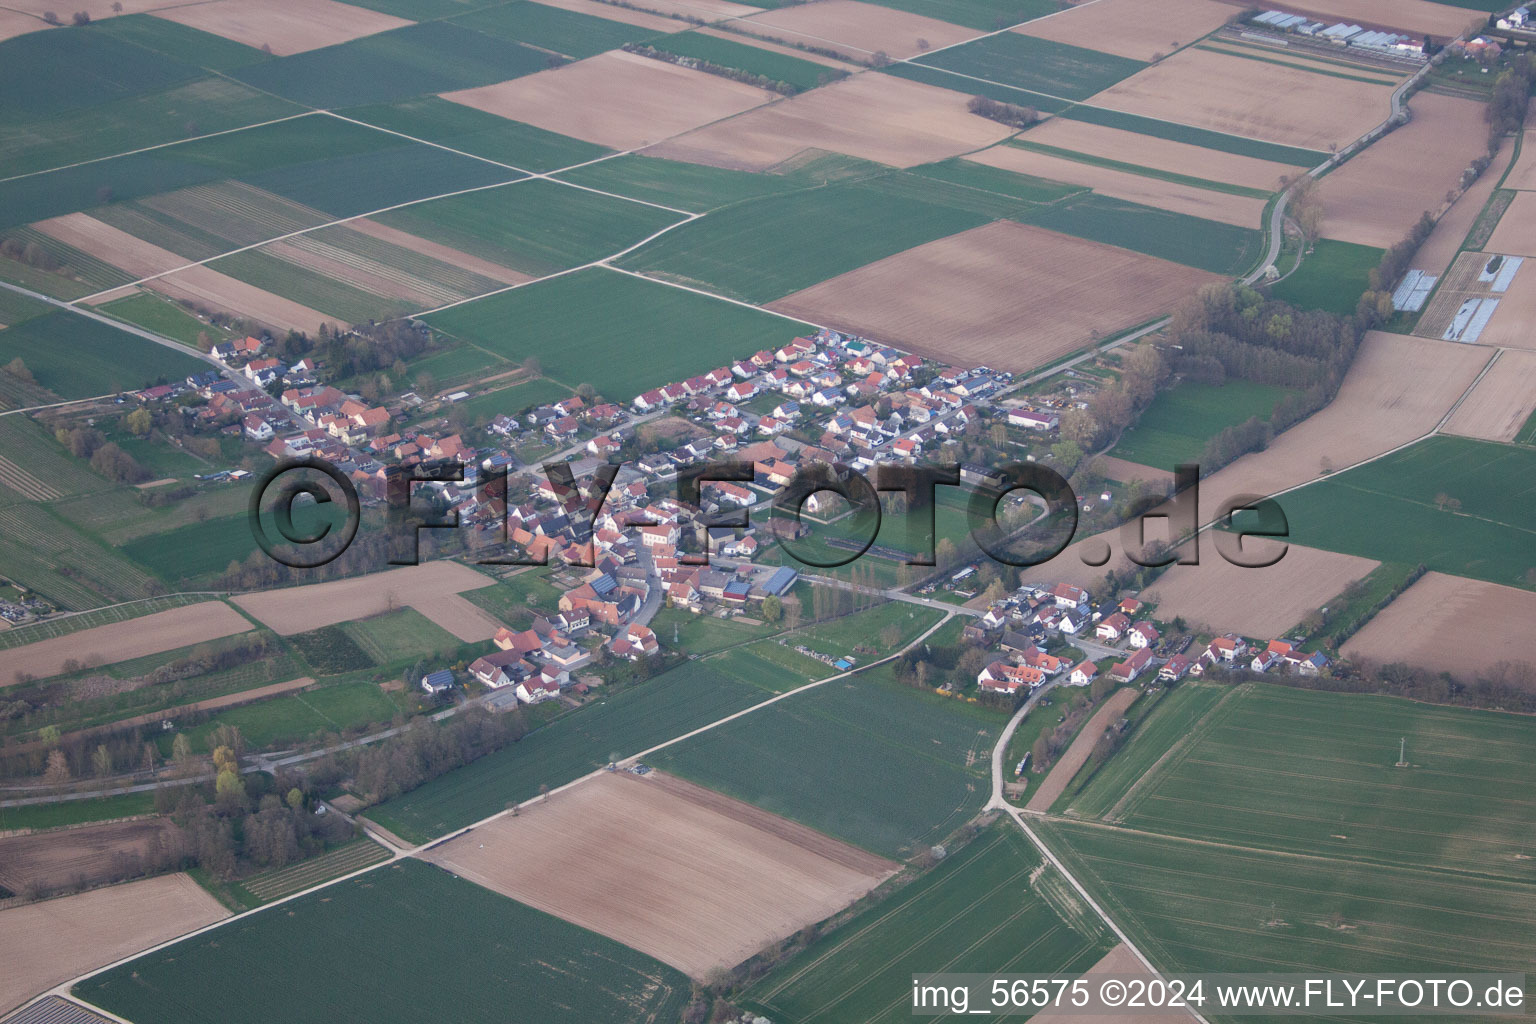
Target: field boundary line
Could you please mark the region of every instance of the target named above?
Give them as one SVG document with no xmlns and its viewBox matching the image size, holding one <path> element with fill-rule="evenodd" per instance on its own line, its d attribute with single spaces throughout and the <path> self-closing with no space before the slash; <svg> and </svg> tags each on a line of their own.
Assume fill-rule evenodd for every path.
<svg viewBox="0 0 1536 1024">
<path fill-rule="evenodd" d="M 283 117 L 153 145 L 53 167 L 0 178 L 0 184 L 102 162 L 202 140 L 268 126 L 314 115 L 321 112 L 312 109 Z"/>
<path fill-rule="evenodd" d="M 1149 788 L 1153 779 L 1171 764 L 1182 763 L 1191 753 L 1195 739 L 1208 733 L 1216 724 L 1213 719 L 1217 712 L 1247 685 L 1233 687 L 1211 708 L 1174 744 L 1136 780 L 1100 820 L 1106 823 L 1118 823 L 1145 798 L 1145 790 Z"/>
</svg>

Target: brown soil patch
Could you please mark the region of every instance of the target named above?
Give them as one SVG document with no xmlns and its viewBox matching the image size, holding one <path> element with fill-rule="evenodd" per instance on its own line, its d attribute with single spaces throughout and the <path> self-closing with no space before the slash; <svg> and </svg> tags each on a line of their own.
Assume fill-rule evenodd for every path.
<svg viewBox="0 0 1536 1024">
<path fill-rule="evenodd" d="M 440 243 L 411 234 L 367 218 L 362 218 L 346 222 L 345 228 L 405 248 L 422 255 L 506 284 L 518 284 L 533 279 L 529 276 Z"/>
<path fill-rule="evenodd" d="M 1414 266 L 1438 275 L 1451 265 L 1473 225 L 1497 186 L 1503 168 L 1507 165 L 1512 146 L 1509 140 L 1504 139 L 1499 153 L 1481 177 L 1442 215 L 1435 228 L 1415 255 Z"/>
<path fill-rule="evenodd" d="M 1349 584 L 1371 572 L 1379 563 L 1366 558 L 1323 551 L 1291 544 L 1278 564 L 1260 569 L 1234 566 L 1207 545 L 1198 566 L 1173 566 L 1142 596 L 1158 604 L 1158 617 L 1167 621 L 1180 616 L 1190 623 L 1258 638 L 1278 638 L 1311 612 L 1327 604 Z"/>
<path fill-rule="evenodd" d="M 1345 146 L 1381 122 L 1389 115 L 1391 87 L 1355 81 L 1190 47 L 1095 96 L 1093 105 L 1283 144 L 1324 151 L 1332 144 Z"/>
<path fill-rule="evenodd" d="M 729 0 L 625 0 L 634 3 L 639 7 L 667 16 L 677 24 L 683 24 L 678 18 L 704 19 L 708 21 L 745 17 L 756 13 L 762 9 L 755 6 L 734 3 Z"/>
<path fill-rule="evenodd" d="M 1138 480 L 1160 487 L 1170 487 L 1174 481 L 1174 474 L 1169 470 L 1159 469 L 1111 456 L 1098 456 L 1097 460 L 1108 478 L 1125 483 Z"/>
<path fill-rule="evenodd" d="M 1536 190 L 1536 128 L 1524 131 L 1520 156 L 1504 182 L 1504 187 L 1519 190 Z M 1492 173 L 1493 167 L 1486 173 Z"/>
<path fill-rule="evenodd" d="M 152 818 L 143 820 L 114 822 L 0 838 L 0 884 L 16 893 L 31 885 L 45 891 L 92 886 L 126 873 L 125 866 L 168 854 L 178 832 L 174 824 L 166 819 Z"/>
<path fill-rule="evenodd" d="M 1113 332 L 1141 322 L 1218 277 L 1211 274 L 1144 255 L 1013 222 L 1001 221 L 925 244 L 793 294 L 771 305 L 778 310 L 849 330 L 946 362 L 1023 371 L 1042 365 L 1090 343 L 1090 331 Z"/>
<path fill-rule="evenodd" d="M 769 41 L 758 37 L 711 27 L 695 29 L 699 35 L 707 35 L 737 43 L 754 47 L 837 69 L 853 72 L 863 70 L 862 65 L 802 49 L 797 47 Z"/>
<path fill-rule="evenodd" d="M 1096 0 L 1028 23 L 1013 30 L 1018 33 L 1092 49 L 1142 61 L 1151 61 L 1155 56 L 1171 54 L 1181 46 L 1189 44 L 1236 18 L 1240 11 L 1218 0 Z"/>
<path fill-rule="evenodd" d="M 96 257 L 136 277 L 147 277 L 185 266 L 189 261 L 178 254 L 140 239 L 83 213 L 74 213 L 38 222 L 32 226 L 47 235 Z"/>
<path fill-rule="evenodd" d="M 1536 261 L 1528 257 L 1516 273 L 1508 289 L 1500 298 L 1499 306 L 1476 341 L 1481 345 L 1530 350 L 1536 349 L 1536 332 L 1532 326 L 1536 321 Z"/>
<path fill-rule="evenodd" d="M 146 282 L 145 287 L 177 300 L 208 308 L 236 313 L 281 330 L 293 329 L 314 334 L 322 324 L 347 326 L 347 322 L 341 317 L 319 311 L 219 272 L 206 265 L 198 265 Z M 108 301 L 110 296 L 102 296 L 101 301 Z"/>
<path fill-rule="evenodd" d="M 978 35 L 976 31 L 912 13 L 853 0 L 819 0 L 814 3 L 799 4 L 766 11 L 736 22 L 734 27 L 750 32 L 824 48 L 849 50 L 855 59 L 865 60 L 877 52 L 883 52 L 894 59 L 911 57 L 930 49 L 943 47 L 964 41 Z"/>
<path fill-rule="evenodd" d="M 7 967 L 0 975 L 0 1013 L 54 986 L 227 917 L 229 912 L 183 872 L 101 889 L 0 912 L 0 959 Z"/>
<path fill-rule="evenodd" d="M 1212 150 L 1204 147 L 1157 138 L 1128 131 L 1057 117 L 1029 130 L 1023 137 L 1029 141 L 1102 157 L 1129 161 L 1141 166 L 1254 188 L 1277 190 L 1282 176 L 1295 177 L 1301 169 L 1286 164 Z"/>
<path fill-rule="evenodd" d="M 1171 1015 L 1172 1011 L 1151 1010 L 1140 1012 L 1117 1009 L 1100 1014 L 1071 1010 L 1045 1009 L 1031 1018 L 1032 1024 L 1178 1024 L 1195 1020 L 1193 1014 L 1187 1011 L 1181 1015 Z M 1128 946 L 1120 943 L 1100 960 L 1083 972 L 1083 976 L 1102 975 L 1113 975 L 1123 979 L 1129 976 L 1140 976 L 1150 979 L 1152 974 Z M 1096 991 L 1097 986 L 1089 981 L 1090 989 Z"/>
<path fill-rule="evenodd" d="M 1087 761 L 1094 747 L 1106 729 L 1119 719 L 1140 694 L 1140 690 L 1133 686 L 1116 690 L 1090 718 L 1067 749 L 1052 767 L 1036 790 L 1026 806 L 1029 810 L 1046 811 L 1067 787 L 1077 772 Z M 1109 666 L 1105 665 L 1100 668 L 1106 672 Z"/>
<path fill-rule="evenodd" d="M 213 0 L 180 8 L 158 11 L 156 15 L 254 47 L 268 46 L 275 55 L 287 55 L 324 47 L 411 24 L 408 20 L 332 0 Z"/>
<path fill-rule="evenodd" d="M 1521 191 L 1517 194 L 1499 221 L 1498 225 L 1484 248 L 1490 252 L 1527 256 L 1536 256 L 1536 192 Z"/>
<path fill-rule="evenodd" d="M 491 585 L 495 580 L 455 561 L 435 561 L 348 579 L 241 595 L 232 601 L 280 635 L 290 635 L 387 612 L 403 606 L 412 607 L 465 642 L 477 642 L 491 638 L 501 624 L 458 594 L 463 591 Z"/>
<path fill-rule="evenodd" d="M 62 6 L 50 0 L 9 0 L 0 10 L 0 41 L 9 38 L 50 27 L 41 18 L 46 11 L 55 11 L 67 24 L 69 16 L 78 11 L 88 13 L 92 21 L 123 15 L 150 12 L 201 2 L 201 0 L 121 0 L 121 10 L 113 11 L 113 0 L 81 0 Z"/>
<path fill-rule="evenodd" d="M 1214 191 L 1082 162 L 1008 145 L 1000 145 L 969 156 L 967 160 L 1028 175 L 1087 186 L 1100 194 L 1193 216 L 1251 228 L 1260 227 L 1266 200 Z"/>
<path fill-rule="evenodd" d="M 653 149 L 650 155 L 745 170 L 765 171 L 809 150 L 830 150 L 901 168 L 934 161 L 994 144 L 1012 133 L 1007 127 L 969 113 L 964 94 L 884 75 L 861 74 L 681 136 Z"/>
<path fill-rule="evenodd" d="M 42 678 L 58 674 L 66 660 L 75 659 L 83 662 L 98 658 L 104 663 L 126 661 L 252 630 L 252 624 L 234 609 L 219 601 L 206 601 L 32 643 L 4 652 L 3 659 L 6 674 L 0 685 L 13 683 L 23 673 Z"/>
<path fill-rule="evenodd" d="M 1369 146 L 1338 169 L 1322 178 L 1317 189 L 1325 211 L 1322 233 L 1325 237 L 1386 248 L 1401 239 L 1424 212 L 1437 213 L 1444 204 L 1447 191 L 1457 188 L 1459 177 L 1474 157 L 1483 154 L 1488 130 L 1482 119 L 1485 104 L 1421 91 L 1411 102 L 1413 120 Z"/>
<path fill-rule="evenodd" d="M 1266 450 L 1245 456 L 1201 482 L 1198 518 L 1202 524 L 1214 520 L 1225 502 L 1239 495 L 1272 495 L 1384 453 L 1430 433 L 1471 384 L 1491 356 L 1487 348 L 1370 331 L 1333 403 L 1276 438 Z M 1054 559 L 1024 571 L 1023 582 L 1063 581 L 1094 589 L 1109 569 L 1123 570 L 1131 565 L 1122 552 L 1118 529 L 1077 540 Z M 1097 568 L 1083 563 L 1084 554 L 1102 554 L 1106 547 L 1111 561 Z M 1155 519 L 1147 528 L 1148 541 L 1165 537 L 1165 522 Z M 1201 540 L 1201 558 L 1219 558 L 1208 535 Z"/>
<path fill-rule="evenodd" d="M 774 93 L 717 76 L 621 51 L 611 51 L 565 66 L 489 86 L 443 94 L 444 98 L 501 116 L 618 149 L 638 149 L 772 100 Z"/>
<path fill-rule="evenodd" d="M 680 20 L 591 0 L 533 0 L 544 5 L 639 26 L 663 33 L 680 32 L 690 28 L 689 24 Z"/>
<path fill-rule="evenodd" d="M 1501 353 L 1492 367 L 1477 385 L 1447 423 L 1445 430 L 1450 433 L 1493 441 L 1512 441 L 1536 408 L 1536 352 L 1508 350 Z"/>
<path fill-rule="evenodd" d="M 37 17 L 19 12 L 6 9 L 0 9 L 0 41 L 2 41 L 32 32 L 50 28 L 48 24 Z"/>
<path fill-rule="evenodd" d="M 1407 662 L 1434 672 L 1447 671 L 1463 679 L 1504 662 L 1531 662 L 1531 623 L 1536 620 L 1536 593 L 1430 571 L 1372 619 L 1343 646 L 1342 653 L 1350 658 L 1366 658 L 1378 663 Z"/>
<path fill-rule="evenodd" d="M 386 265 L 336 243 L 339 237 L 326 240 L 311 234 L 275 242 L 263 247 L 260 251 L 318 276 L 343 283 L 373 295 L 408 302 L 423 308 L 430 308 L 468 297 L 468 292 L 449 288 Z"/>
<path fill-rule="evenodd" d="M 594 777 L 546 801 L 527 803 L 516 817 L 503 816 L 423 855 L 426 859 L 475 882 L 642 951 L 697 978 L 741 962 L 759 950 L 837 912 L 894 873 L 898 865 L 756 808 L 657 772 L 642 779 L 622 772 Z"/>
<path fill-rule="evenodd" d="M 1474 21 L 1484 21 L 1478 12 L 1423 0 L 1288 0 L 1280 8 L 1291 13 L 1306 14 L 1316 19 L 1331 22 L 1348 21 L 1370 28 L 1393 29 L 1414 33 L 1428 33 L 1444 37 L 1456 36 Z"/>
</svg>

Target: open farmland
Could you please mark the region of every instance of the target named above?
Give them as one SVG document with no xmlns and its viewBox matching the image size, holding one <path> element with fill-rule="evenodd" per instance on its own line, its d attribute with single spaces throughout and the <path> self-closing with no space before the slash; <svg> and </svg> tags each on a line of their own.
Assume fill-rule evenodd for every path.
<svg viewBox="0 0 1536 1024">
<path fill-rule="evenodd" d="M 1093 332 L 1106 334 L 1140 324 L 1214 278 L 1197 270 L 1037 228 L 1009 222 L 999 222 L 923 245 L 790 295 L 773 305 L 785 312 L 869 336 L 928 356 L 1019 371 L 1043 365 L 1089 343 Z"/>
<path fill-rule="evenodd" d="M 1509 164 L 1513 146 L 1508 138 L 1501 140 L 1499 152 L 1491 161 L 1489 169 L 1442 215 L 1435 228 L 1415 255 L 1414 266 L 1433 274 L 1443 273 L 1452 263 L 1468 239 L 1469 234 L 1483 217 L 1485 209 L 1494 195 L 1502 172 Z"/>
<path fill-rule="evenodd" d="M 207 363 L 92 318 L 61 310 L 0 331 L 0 365 L 20 357 L 38 383 L 64 398 L 91 397 L 154 384 L 158 379 L 178 379 L 206 369 Z"/>
<path fill-rule="evenodd" d="M 379 215 L 376 219 L 387 226 L 438 240 L 526 275 L 539 276 L 608 257 L 681 220 L 682 214 L 546 181 L 536 180 L 422 203 Z"/>
<path fill-rule="evenodd" d="M 1490 253 L 1501 253 L 1536 257 L 1536 192 L 1519 191 L 1499 221 L 1497 227 L 1483 248 Z"/>
<path fill-rule="evenodd" d="M 174 874 L 105 888 L 0 912 L 0 955 L 8 967 L 0 979 L 0 1012 L 4 1012 L 33 996 L 78 975 L 228 916 L 228 912 L 186 874 Z"/>
<path fill-rule="evenodd" d="M 764 103 L 775 96 L 767 91 L 683 67 L 621 51 L 611 51 L 583 61 L 498 84 L 447 93 L 444 98 L 477 109 L 606 146 L 627 149 L 642 147 Z"/>
<path fill-rule="evenodd" d="M 241 890 L 263 903 L 283 898 L 326 881 L 354 872 L 390 857 L 390 852 L 370 838 L 359 838 L 319 855 L 245 879 L 240 884 Z"/>
<path fill-rule="evenodd" d="M 118 552 L 99 543 L 52 515 L 49 506 L 28 502 L 0 508 L 0 565 L 4 565 L 6 575 L 30 587 L 65 609 L 78 611 L 151 596 L 159 587 L 153 578 Z M 22 483 L 16 479 L 16 467 L 0 459 L 0 480 L 9 489 Z"/>
<path fill-rule="evenodd" d="M 1528 509 L 1536 487 L 1536 450 L 1440 435 L 1285 496 L 1281 503 L 1289 520 L 1290 535 L 1296 542 L 1393 562 L 1425 565 L 1432 569 L 1504 584 L 1531 586 L 1530 568 L 1536 565 L 1536 530 L 1532 529 Z"/>
<path fill-rule="evenodd" d="M 782 39 L 792 44 L 809 45 L 843 52 L 853 60 L 866 61 L 879 51 L 898 59 L 910 57 L 930 48 L 947 46 L 966 40 L 977 33 L 933 17 L 855 0 L 821 0 L 814 4 L 790 5 L 758 13 L 732 23 L 733 28 L 772 39 Z"/>
<path fill-rule="evenodd" d="M 1509 350 L 1499 354 L 1491 369 L 1477 384 L 1446 424 L 1445 432 L 1492 441 L 1514 441 L 1522 427 L 1536 410 L 1536 352 Z"/>
<path fill-rule="evenodd" d="M 39 832 L 28 835 L 0 837 L 0 885 L 12 892 L 34 891 L 44 893 L 65 889 L 86 888 L 121 877 L 135 866 L 166 862 L 175 863 L 181 840 L 178 830 L 166 819 L 153 817 L 146 820 L 118 822 Z"/>
<path fill-rule="evenodd" d="M 1165 971 L 1227 971 L 1420 972 L 1522 970 L 1536 953 L 1536 937 L 1531 924 L 1536 911 L 1536 893 L 1527 885 L 1407 867 L 1401 868 L 1322 857 L 1279 854 L 1056 820 L 1036 826 L 1051 848 L 1153 962 Z"/>
<path fill-rule="evenodd" d="M 1326 237 L 1384 248 L 1399 242 L 1424 212 L 1436 214 L 1444 204 L 1446 193 L 1457 187 L 1462 173 L 1474 157 L 1483 154 L 1488 134 L 1483 119 L 1484 103 L 1421 91 L 1411 101 L 1413 120 L 1382 138 L 1321 179 L 1316 191 L 1325 212 L 1321 232 Z"/>
<path fill-rule="evenodd" d="M 1200 565 L 1170 567 L 1142 596 L 1158 605 L 1158 618 L 1168 621 L 1179 617 L 1196 626 L 1265 639 L 1281 636 L 1312 612 L 1332 602 L 1351 582 L 1363 578 L 1379 564 L 1369 559 L 1333 553 L 1290 544 L 1280 562 L 1264 568 L 1239 568 L 1208 549 Z"/>
<path fill-rule="evenodd" d="M 956 47 L 917 57 L 915 63 L 1003 84 L 1057 99 L 1084 100 L 1141 71 L 1149 65 L 1144 62 L 1016 32 L 1004 32 L 983 37 Z"/>
<path fill-rule="evenodd" d="M 778 1021 L 836 1020 L 883 1024 L 911 1019 L 911 977 L 914 964 L 926 971 L 1077 975 L 1092 966 L 1113 942 L 1055 869 L 1043 865 L 1037 852 L 1010 821 L 988 828 L 937 866 L 818 939 L 807 948 L 776 967 L 746 990 L 743 1002 Z"/>
<path fill-rule="evenodd" d="M 792 697 L 661 751 L 649 759 L 666 770 L 888 857 L 907 857 L 942 839 L 973 815 L 985 801 L 990 749 L 1000 725 L 1001 716 L 897 685 L 886 668 L 877 668 Z M 812 761 L 819 767 L 810 774 L 798 768 Z"/>
<path fill-rule="evenodd" d="M 458 306 L 426 318 L 432 326 L 518 363 L 533 355 L 541 360 L 546 376 L 572 387 L 588 381 L 610 400 L 626 401 L 644 390 L 705 371 L 765 347 L 777 347 L 808 329 L 806 324 L 607 269 L 592 268 Z M 506 332 L 506 324 L 521 325 L 515 336 Z"/>
<path fill-rule="evenodd" d="M 608 152 L 606 148 L 507 119 L 435 96 L 425 96 L 396 102 L 348 109 L 344 115 L 378 127 L 454 148 L 484 158 L 539 172 L 549 171 L 594 159 Z M 604 9 L 623 11 L 604 4 Z"/>
<path fill-rule="evenodd" d="M 1084 47 L 1145 63 L 1166 56 L 1208 34 L 1235 18 L 1239 12 L 1230 5 L 1213 0 L 1160 0 L 1153 9 L 1139 0 L 1096 0 L 1020 26 L 1013 31 L 1041 39 Z"/>
<path fill-rule="evenodd" d="M 700 787 L 656 773 L 642 779 L 624 772 L 595 777 L 546 801 L 535 802 L 432 850 L 426 859 L 458 875 L 646 953 L 698 979 L 734 964 L 851 904 L 896 870 L 897 865 Z M 648 865 L 643 876 L 634 873 L 636 862 Z M 568 869 L 578 859 L 584 866 L 579 874 Z"/>
<path fill-rule="evenodd" d="M 764 78 L 771 82 L 783 83 L 796 91 L 813 89 L 838 76 L 828 70 L 828 64 L 794 56 L 791 48 L 780 47 L 777 51 L 766 48 L 775 44 L 753 45 L 744 37 L 718 32 L 711 34 L 701 31 L 691 31 L 651 40 L 648 45 L 667 53 Z"/>
<path fill-rule="evenodd" d="M 1208 385 L 1186 380 L 1171 388 L 1160 391 L 1135 424 L 1125 430 L 1111 452 L 1114 457 L 1172 472 L 1177 464 L 1199 462 L 1208 443 L 1225 429 L 1237 426 L 1252 418 L 1269 421 L 1276 404 L 1293 391 L 1232 377 L 1220 385 Z"/>
<path fill-rule="evenodd" d="M 657 30 L 587 13 L 569 10 L 536 2 L 513 2 L 486 7 L 452 18 L 454 24 L 509 39 L 572 59 L 586 58 L 631 42 L 654 38 Z"/>
<path fill-rule="evenodd" d="M 341 43 L 359 37 L 408 25 L 409 21 L 332 0 L 212 0 L 210 2 L 163 8 L 154 12 L 157 16 L 257 48 L 267 48 L 272 53 L 281 56 Z"/>
<path fill-rule="evenodd" d="M 1274 685 L 1246 684 L 1234 698 L 1222 702 L 1172 756 L 1160 762 L 1121 804 L 1117 815 L 1126 827 L 1204 841 L 1407 868 L 1432 869 L 1529 882 L 1536 878 L 1536 865 L 1522 853 L 1536 810 L 1518 795 L 1519 777 L 1536 748 L 1536 723 L 1523 716 L 1424 705 L 1396 698 L 1321 692 Z M 1410 768 L 1395 767 L 1403 740 Z"/>
<path fill-rule="evenodd" d="M 445 21 L 427 21 L 235 70 L 233 76 L 245 83 L 308 106 L 325 109 L 390 102 L 426 94 L 473 88 L 536 73 L 550 66 L 551 53 Z"/>
<path fill-rule="evenodd" d="M 1293 177 L 1298 171 L 1294 165 L 1278 161 L 1218 151 L 1198 145 L 1057 116 L 1030 129 L 1020 140 L 1109 160 L 1133 160 L 1137 165 L 1171 175 L 1195 177 L 1265 191 L 1276 191 L 1282 177 Z M 1098 0 L 1095 4 L 1079 9 L 1092 10 L 1109 0 Z"/>
<path fill-rule="evenodd" d="M 1343 20 L 1381 28 L 1446 37 L 1453 37 L 1463 32 L 1471 22 L 1493 8 L 1481 0 L 1452 0 L 1446 4 L 1427 0 L 1289 0 L 1285 9 L 1320 19 Z"/>
<path fill-rule="evenodd" d="M 1374 247 L 1324 238 L 1317 240 L 1296 269 L 1267 290 L 1269 294 L 1300 309 L 1318 309 L 1340 316 L 1352 316 L 1362 293 L 1368 289 L 1370 272 L 1379 265 L 1383 251 Z"/>
<path fill-rule="evenodd" d="M 1528 350 L 1536 349 L 1536 335 L 1529 327 L 1536 318 L 1536 260 L 1526 259 L 1516 272 L 1508 290 L 1499 297 L 1498 306 L 1476 340 L 1478 344 Z M 1481 265 L 1474 257 L 1487 254 L 1468 254 L 1466 258 Z M 1438 307 L 1442 305 L 1437 294 L 1434 306 Z"/>
<path fill-rule="evenodd" d="M 1518 190 L 1536 190 L 1536 128 L 1525 129 L 1522 134 L 1520 155 L 1502 183 L 1503 187 Z"/>
<path fill-rule="evenodd" d="M 1118 690 L 1095 711 L 1031 795 L 1027 806 L 1029 810 L 1044 812 L 1066 791 L 1076 775 L 1087 762 L 1096 744 L 1142 693 L 1137 687 L 1124 687 Z"/>
<path fill-rule="evenodd" d="M 655 1024 L 676 1019 L 688 995 L 687 979 L 656 961 L 462 880 L 426 863 L 407 859 L 284 905 L 281 911 L 258 912 L 218 931 L 195 937 L 92 978 L 76 987 L 76 995 L 128 1018 L 182 1024 L 216 1018 L 234 1024 L 270 1021 L 275 1014 L 297 1024 L 366 1019 L 383 1024 L 418 1019 L 420 1006 L 453 1004 L 456 1019 L 477 1024 L 570 1024 L 619 1019 Z M 316 963 L 340 977 L 367 977 L 366 986 L 312 985 Z M 439 959 L 420 955 L 423 948 L 451 950 L 457 970 L 447 972 Z M 260 972 L 248 969 L 253 960 L 264 964 Z"/>
<path fill-rule="evenodd" d="M 1170 120 L 1196 127 L 1252 137 L 1285 145 L 1321 150 L 1351 142 L 1388 117 L 1391 87 L 1343 79 L 1192 47 L 1146 69 L 1094 97 L 1094 104 L 1117 111 Z M 1286 103 L 1274 103 L 1276 96 L 1285 96 Z M 1220 88 L 1209 88 L 1211 82 L 1221 82 Z"/>
<path fill-rule="evenodd" d="M 938 160 L 990 145 L 1010 135 L 1012 129 L 966 111 L 966 95 L 886 75 L 860 74 L 698 129 L 653 148 L 652 155 L 744 170 L 766 171 L 809 150 L 826 150 L 903 168 Z M 813 9 L 841 0 L 821 0 L 817 4 L 784 10 Z"/>
<path fill-rule="evenodd" d="M 1519 589 L 1432 572 L 1423 576 L 1371 620 L 1345 644 L 1343 652 L 1349 657 L 1381 663 L 1405 662 L 1463 677 L 1473 674 L 1488 673 L 1501 663 L 1528 662 L 1531 647 L 1530 624 L 1536 617 L 1536 594 Z M 1477 643 L 1453 646 L 1442 641 L 1447 635 L 1476 635 Z M 1423 627 L 1428 621 L 1436 624 L 1432 630 Z"/>
<path fill-rule="evenodd" d="M 1086 186 L 1101 194 L 1190 216 L 1252 228 L 1260 226 L 1266 203 L 1262 196 L 1234 194 L 1230 191 L 1212 189 L 1193 182 L 1169 180 L 1158 174 L 1144 174 L 1135 169 L 1124 169 L 1076 158 L 1068 151 L 1054 152 L 1036 147 L 1031 140 L 1017 145 L 997 146 L 966 158 L 988 165 L 1031 176 Z"/>
<path fill-rule="evenodd" d="M 42 677 L 58 674 L 66 660 L 86 661 L 95 658 L 107 663 L 129 660 L 240 633 L 254 628 L 246 618 L 222 602 L 207 601 L 124 620 L 25 645 L 7 652 L 4 659 L 10 676 L 5 683 L 24 673 Z"/>
<path fill-rule="evenodd" d="M 466 643 L 490 639 L 499 624 L 459 595 L 462 591 L 491 585 L 495 580 L 455 561 L 433 561 L 360 577 L 236 596 L 233 602 L 281 635 L 289 635 L 410 606 Z"/>
</svg>

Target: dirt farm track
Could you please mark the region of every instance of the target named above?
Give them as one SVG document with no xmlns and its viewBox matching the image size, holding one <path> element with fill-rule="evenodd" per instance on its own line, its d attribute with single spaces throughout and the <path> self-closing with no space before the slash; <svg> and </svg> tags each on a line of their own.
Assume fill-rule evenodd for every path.
<svg viewBox="0 0 1536 1024">
<path fill-rule="evenodd" d="M 772 814 L 657 771 L 643 778 L 619 772 L 601 775 L 543 801 L 526 804 L 516 816 L 505 815 L 424 854 L 425 858 L 463 877 L 654 956 L 696 978 L 736 963 L 853 902 L 895 871 L 897 865 Z"/>
<path fill-rule="evenodd" d="M 227 910 L 183 872 L 119 885 L 0 911 L 0 962 L 6 966 L 0 973 L 0 1015 L 55 985 L 228 916 Z"/>
</svg>

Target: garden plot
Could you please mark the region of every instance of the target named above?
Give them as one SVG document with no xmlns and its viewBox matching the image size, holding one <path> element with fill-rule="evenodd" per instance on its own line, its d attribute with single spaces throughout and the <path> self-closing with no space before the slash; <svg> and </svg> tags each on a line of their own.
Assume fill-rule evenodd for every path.
<svg viewBox="0 0 1536 1024">
<path fill-rule="evenodd" d="M 1524 258 L 1466 251 L 1460 255 L 1441 280 L 1413 333 L 1421 337 L 1466 343 L 1478 343 L 1505 296 L 1519 278 Z M 1529 279 L 1520 282 L 1524 291 L 1532 283 Z"/>
</svg>

